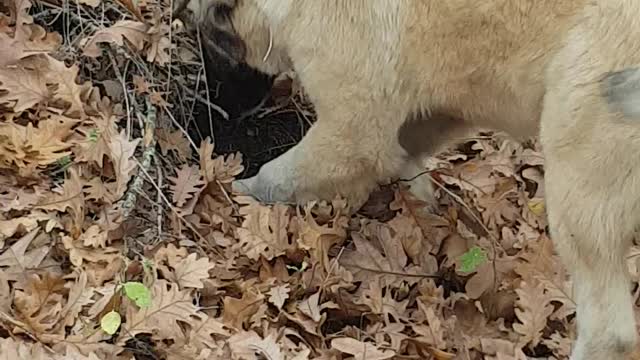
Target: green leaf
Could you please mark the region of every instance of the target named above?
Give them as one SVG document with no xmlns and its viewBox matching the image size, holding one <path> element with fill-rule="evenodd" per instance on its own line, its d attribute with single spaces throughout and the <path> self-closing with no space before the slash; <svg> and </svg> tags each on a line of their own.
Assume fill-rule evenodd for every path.
<svg viewBox="0 0 640 360">
<path fill-rule="evenodd" d="M 103 331 L 110 335 L 114 335 L 120 326 L 121 324 L 121 317 L 119 313 L 114 311 L 111 311 L 102 317 L 100 324 Z"/>
<path fill-rule="evenodd" d="M 137 282 L 127 282 L 123 284 L 123 285 L 126 296 L 130 299 L 136 303 L 136 305 L 142 308 L 145 307 L 149 307 L 151 304 L 151 295 L 150 291 L 144 284 Z"/>
<path fill-rule="evenodd" d="M 64 157 L 57 159 L 57 165 L 61 168 L 67 168 L 72 162 L 71 157 L 68 155 L 64 156 Z"/>
<path fill-rule="evenodd" d="M 96 143 L 98 140 L 99 135 L 98 130 L 94 128 L 93 130 L 92 128 L 88 135 L 88 140 L 93 143 Z"/>
<path fill-rule="evenodd" d="M 487 261 L 487 254 L 481 247 L 475 246 L 467 251 L 467 252 L 460 256 L 460 261 L 461 265 L 459 270 L 462 272 L 469 273 L 476 271 L 478 267 Z"/>
<path fill-rule="evenodd" d="M 154 263 L 152 260 L 144 258 L 142 262 L 143 268 L 145 272 L 149 272 L 153 271 L 154 267 Z"/>
</svg>

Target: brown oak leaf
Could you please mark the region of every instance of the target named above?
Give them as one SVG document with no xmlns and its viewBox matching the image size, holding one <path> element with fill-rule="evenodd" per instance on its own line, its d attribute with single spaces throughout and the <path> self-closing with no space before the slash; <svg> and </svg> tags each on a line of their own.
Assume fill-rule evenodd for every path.
<svg viewBox="0 0 640 360">
<path fill-rule="evenodd" d="M 157 280 L 152 289 L 152 303 L 150 307 L 144 308 L 139 308 L 131 303 L 127 308 L 126 315 L 126 323 L 123 324 L 119 339 L 118 344 L 123 345 L 127 340 L 136 335 L 142 333 L 152 334 L 158 339 L 173 338 L 180 339 L 184 338 L 184 334 L 179 322 L 190 323 L 193 316 L 197 316 L 198 310 L 193 303 L 192 297 L 188 291 L 179 290 L 178 286 L 162 280 Z"/>
<path fill-rule="evenodd" d="M 269 295 L 269 302 L 276 306 L 280 310 L 289 296 L 290 289 L 288 284 L 281 285 L 271 288 L 267 294 Z"/>
<path fill-rule="evenodd" d="M 85 202 L 83 188 L 83 182 L 78 174 L 78 170 L 74 167 L 70 167 L 68 170 L 69 176 L 58 190 L 57 192 L 53 192 L 42 200 L 37 206 L 38 208 L 46 210 L 54 210 L 63 213 L 70 209 L 74 217 L 75 230 L 80 232 L 84 219 Z"/>
<path fill-rule="evenodd" d="M 240 153 L 228 155 L 226 161 L 223 156 L 214 156 L 214 146 L 208 137 L 202 142 L 198 151 L 200 160 L 200 168 L 205 181 L 208 183 L 215 181 L 219 181 L 222 183 L 229 183 L 239 174 L 244 170 L 242 163 L 242 156 Z"/>
<path fill-rule="evenodd" d="M 18 65 L 0 68 L 0 89 L 7 92 L 0 96 L 0 103 L 9 104 L 15 112 L 20 112 L 31 108 L 38 104 L 43 102 L 51 97 L 51 92 L 47 85 L 46 78 L 40 69 L 23 66 Z"/>
<path fill-rule="evenodd" d="M 226 338 L 232 335 L 229 328 L 219 319 L 213 318 L 201 313 L 200 312 L 190 323 L 192 330 L 189 334 L 188 339 L 190 344 L 198 346 L 213 348 L 217 347 L 215 340 L 215 338 Z"/>
<path fill-rule="evenodd" d="M 118 198 L 122 196 L 127 189 L 127 185 L 132 175 L 133 170 L 137 167 L 134 157 L 135 150 L 141 139 L 136 139 L 130 142 L 123 129 L 123 131 L 112 137 L 108 145 L 110 153 L 109 156 L 113 164 L 116 175 L 116 189 L 115 193 Z"/>
<path fill-rule="evenodd" d="M 62 117 L 55 117 L 39 122 L 37 127 L 31 123 L 27 123 L 26 126 L 20 125 L 12 122 L 0 123 L 0 164 L 4 163 L 8 166 L 17 166 L 21 168 L 25 168 L 29 165 L 40 166 L 47 166 L 53 164 L 60 159 L 71 154 L 69 150 L 74 144 L 68 140 L 72 133 L 71 129 L 77 122 L 74 120 Z"/>
<path fill-rule="evenodd" d="M 287 228 L 290 221 L 289 208 L 281 204 L 277 204 L 272 207 L 263 205 L 252 199 L 245 199 L 249 201 L 249 205 L 240 208 L 240 213 L 245 216 L 242 227 L 236 229 L 238 241 L 237 246 L 242 253 L 250 259 L 258 260 L 262 255 L 265 259 L 270 260 L 278 256 L 283 254 L 288 250 L 294 249 L 295 245 L 290 242 L 289 236 Z"/>
<path fill-rule="evenodd" d="M 515 290 L 518 295 L 515 312 L 517 317 L 521 323 L 514 323 L 513 327 L 516 332 L 521 335 L 520 341 L 523 345 L 528 344 L 532 346 L 538 345 L 542 339 L 543 331 L 547 324 L 548 318 L 553 312 L 554 308 L 548 296 L 545 292 L 543 285 L 539 283 L 523 282 L 520 288 Z"/>
<path fill-rule="evenodd" d="M 192 154 L 192 149 L 188 140 L 181 130 L 172 131 L 165 129 L 157 129 L 156 134 L 157 140 L 161 150 L 162 154 L 166 156 L 170 151 L 174 151 L 179 158 L 184 161 L 191 158 Z"/>
<path fill-rule="evenodd" d="M 33 241 L 41 232 L 39 228 L 34 228 L 5 250 L 0 253 L 0 269 L 4 268 L 4 275 L 10 280 L 18 280 L 24 278 L 26 269 L 34 269 L 38 268 L 49 252 L 51 246 L 32 246 Z"/>
<path fill-rule="evenodd" d="M 203 189 L 205 184 L 197 166 L 182 165 L 182 167 L 176 170 L 176 176 L 171 176 L 167 177 L 171 183 L 170 188 L 173 203 L 179 208 L 184 208 L 188 201 L 193 199 L 197 200 L 199 194 Z"/>
<path fill-rule="evenodd" d="M 339 338 L 336 338 L 331 341 L 331 347 L 339 351 L 353 356 L 354 360 L 379 360 L 390 359 L 396 355 L 395 351 L 387 350 L 382 350 L 370 343 L 363 342 L 349 337 L 343 337 Z"/>
<path fill-rule="evenodd" d="M 145 41 L 148 37 L 147 33 L 148 25 L 139 21 L 125 20 L 120 20 L 111 26 L 97 31 L 93 36 L 83 41 L 83 54 L 90 57 L 97 57 L 101 55 L 101 51 L 98 44 L 103 43 L 114 43 L 119 46 L 123 46 L 123 38 L 125 38 L 138 50 L 142 49 Z"/>
<path fill-rule="evenodd" d="M 214 264 L 210 262 L 208 258 L 204 257 L 198 259 L 196 254 L 192 253 L 178 263 L 175 267 L 173 274 L 173 280 L 182 288 L 195 288 L 202 289 L 204 286 L 202 281 L 210 277 L 209 271 L 214 268 Z"/>
<path fill-rule="evenodd" d="M 229 326 L 239 329 L 243 328 L 243 324 L 249 321 L 251 317 L 255 315 L 260 309 L 264 302 L 264 296 L 261 294 L 245 292 L 241 299 L 230 297 L 225 297 L 223 301 L 225 310 L 223 316 L 224 323 Z"/>
<path fill-rule="evenodd" d="M 234 356 L 234 359 L 256 359 L 263 358 L 276 360 L 285 359 L 284 355 L 279 345 L 275 341 L 275 337 L 273 333 L 263 339 L 258 334 L 253 331 L 249 331 L 247 332 L 241 332 L 233 336 L 229 340 L 229 345 Z M 262 355 L 262 357 L 257 357 L 256 353 Z"/>
</svg>

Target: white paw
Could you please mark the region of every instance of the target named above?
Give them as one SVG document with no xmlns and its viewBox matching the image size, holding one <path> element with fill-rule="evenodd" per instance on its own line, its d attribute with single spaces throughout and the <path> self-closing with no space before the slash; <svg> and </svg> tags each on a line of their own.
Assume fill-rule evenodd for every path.
<svg viewBox="0 0 640 360">
<path fill-rule="evenodd" d="M 297 185 L 295 168 L 293 158 L 293 149 L 292 149 L 262 166 L 257 175 L 247 179 L 237 180 L 232 183 L 232 191 L 251 196 L 261 202 L 270 204 L 275 203 L 294 203 L 296 193 Z"/>
<path fill-rule="evenodd" d="M 238 180 L 232 182 L 232 188 L 233 192 L 251 196 L 260 202 L 265 204 L 284 203 L 292 203 L 294 199 L 293 187 L 266 179 L 265 179 L 257 175 L 250 178 Z"/>
<path fill-rule="evenodd" d="M 433 185 L 429 173 L 424 173 L 425 169 L 416 161 L 407 164 L 400 175 L 400 177 L 406 180 L 411 180 L 407 183 L 410 185 L 410 192 L 419 200 L 425 202 L 425 207 L 429 209 L 435 208 L 436 202 Z"/>
</svg>

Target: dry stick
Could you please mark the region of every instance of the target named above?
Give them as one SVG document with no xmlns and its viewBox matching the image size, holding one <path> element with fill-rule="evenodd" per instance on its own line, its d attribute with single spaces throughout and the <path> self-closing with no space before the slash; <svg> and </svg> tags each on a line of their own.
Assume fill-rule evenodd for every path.
<svg viewBox="0 0 640 360">
<path fill-rule="evenodd" d="M 155 188 L 159 195 L 162 200 L 167 206 L 186 226 L 188 228 L 201 240 L 206 244 L 209 245 L 209 248 L 217 254 L 215 255 L 224 256 L 219 250 L 214 247 L 210 246 L 208 242 L 191 224 L 181 215 L 162 192 L 161 188 L 156 183 L 150 175 L 141 165 L 137 160 L 135 160 L 138 164 L 140 169 L 147 179 L 151 185 Z M 197 243 L 194 244 L 202 254 L 206 254 L 203 248 Z"/>
<path fill-rule="evenodd" d="M 225 120 L 229 120 L 229 116 L 227 112 L 218 105 L 215 104 L 204 98 L 191 89 L 186 87 L 183 87 L 184 90 L 195 99 L 199 101 L 203 104 L 208 106 L 209 108 L 214 110 L 222 116 Z M 203 66 L 203 71 L 205 74 L 205 84 L 207 95 L 207 99 L 209 92 L 208 84 L 206 80 L 206 71 Z"/>
<path fill-rule="evenodd" d="M 173 49 L 172 46 L 169 46 L 169 60 L 167 70 L 167 80 L 165 86 L 165 90 L 166 96 L 164 100 L 168 102 L 168 98 L 171 90 L 170 88 L 170 84 L 172 72 Z M 169 44 L 173 44 L 173 29 L 172 25 L 173 19 L 173 10 L 169 11 Z M 169 9 L 173 9 L 173 4 L 173 0 L 170 0 Z"/>
<path fill-rule="evenodd" d="M 497 239 L 493 234 L 486 226 L 476 215 L 468 205 L 458 196 L 449 190 L 444 186 L 433 179 L 433 178 L 430 174 L 428 179 L 433 183 L 448 194 L 458 202 L 468 211 L 470 215 L 487 233 L 492 240 L 491 242 L 493 255 L 492 264 L 493 273 L 494 277 L 494 291 L 497 291 L 497 267 L 496 263 L 497 257 L 497 252 L 496 245 L 502 246 Z"/>
<path fill-rule="evenodd" d="M 353 267 L 364 271 L 371 272 L 377 274 L 387 275 L 391 275 L 403 277 L 422 278 L 431 278 L 438 279 L 442 277 L 442 276 L 435 274 L 414 274 L 401 272 L 389 271 L 374 269 L 357 265 L 354 265 Z"/>
<path fill-rule="evenodd" d="M 119 69 L 116 61 L 111 51 L 106 51 L 109 57 L 116 76 L 121 83 L 123 90 L 123 94 L 127 111 L 127 137 L 130 138 L 131 136 L 131 124 L 132 120 L 131 115 L 129 99 L 128 93 L 126 87 L 125 79 Z M 155 123 L 155 118 L 154 121 Z"/>
<path fill-rule="evenodd" d="M 7 322 L 8 322 L 24 331 L 25 334 L 32 339 L 37 342 L 41 345 L 48 351 L 53 354 L 56 352 L 48 345 L 41 340 L 37 335 L 33 333 L 23 324 L 15 319 L 4 311 L 0 311 L 0 321 L 2 317 Z"/>
<path fill-rule="evenodd" d="M 207 74 L 206 67 L 204 60 L 204 57 L 199 23 L 196 28 L 197 34 L 196 33 L 198 43 L 200 59 L 202 64 L 203 71 L 205 76 L 205 88 L 206 92 L 207 102 L 210 103 L 210 98 Z M 208 105 L 207 107 L 209 122 L 210 134 L 211 138 L 215 143 L 215 138 L 213 128 L 213 119 L 211 109 Z M 228 120 L 228 116 L 227 118 L 224 120 Z"/>
<path fill-rule="evenodd" d="M 172 121 L 173 125 L 177 127 L 187 139 L 195 151 L 197 153 L 199 149 L 197 145 L 195 143 L 191 138 L 188 133 L 184 128 L 177 120 L 165 105 L 163 109 Z"/>
<path fill-rule="evenodd" d="M 236 213 L 239 212 L 239 208 L 236 203 L 233 202 L 227 190 L 223 187 L 222 183 L 218 180 L 215 181 L 224 195 L 226 199 L 236 212 Z"/>
<path fill-rule="evenodd" d="M 196 124 L 195 129 L 201 142 L 205 138 L 202 133 L 201 129 L 197 126 L 197 122 L 196 118 L 194 114 L 195 112 L 195 108 L 197 101 L 194 96 L 191 102 L 189 109 L 188 115 L 185 114 L 186 123 L 184 127 L 189 128 L 191 126 L 191 122 L 194 122 Z M 201 67 L 197 72 L 195 87 L 193 93 L 197 95 L 200 88 L 201 77 L 203 72 Z M 185 87 L 185 89 L 192 90 L 190 89 Z M 184 106 L 183 109 L 184 112 Z M 181 99 L 182 101 L 182 96 Z"/>
<path fill-rule="evenodd" d="M 498 243 L 498 240 L 484 224 L 475 214 L 469 206 L 460 197 L 449 190 L 441 184 L 434 180 L 430 173 L 439 169 L 435 169 L 433 170 L 427 170 L 422 172 L 411 178 L 407 179 L 401 179 L 398 181 L 405 182 L 411 182 L 416 179 L 422 176 L 427 175 L 429 176 L 430 181 L 449 195 L 467 210 L 472 218 L 479 224 L 496 243 Z"/>
<path fill-rule="evenodd" d="M 156 142 L 155 135 L 155 128 L 157 120 L 157 109 L 153 106 L 148 98 L 146 98 L 147 112 L 147 116 L 144 116 L 142 120 L 144 123 L 144 150 L 142 156 L 142 163 L 140 164 L 140 169 L 144 171 L 150 168 L 153 157 L 154 159 Z M 136 176 L 125 197 L 120 207 L 123 209 L 123 216 L 126 220 L 136 203 L 137 193 L 141 191 L 144 181 L 144 179 L 140 176 Z"/>
<path fill-rule="evenodd" d="M 160 192 L 157 192 L 157 196 L 156 203 L 158 208 L 157 211 L 157 224 L 158 238 L 160 239 L 162 235 L 162 227 L 163 221 L 162 223 L 163 217 L 162 218 L 163 211 L 161 197 Z M 157 181 L 158 183 L 158 187 L 162 190 L 163 182 L 163 173 L 162 168 L 157 162 L 156 165 L 158 179 Z"/>
</svg>

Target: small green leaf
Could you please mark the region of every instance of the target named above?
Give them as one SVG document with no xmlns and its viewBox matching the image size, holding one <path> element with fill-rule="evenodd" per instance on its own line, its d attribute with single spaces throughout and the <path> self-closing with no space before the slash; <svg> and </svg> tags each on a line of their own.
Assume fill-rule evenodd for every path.
<svg viewBox="0 0 640 360">
<path fill-rule="evenodd" d="M 154 262 L 152 260 L 144 258 L 142 262 L 143 268 L 145 272 L 149 272 L 153 270 L 154 266 Z"/>
<path fill-rule="evenodd" d="M 61 168 L 67 168 L 72 162 L 71 157 L 68 155 L 64 156 L 64 157 L 57 159 L 57 165 Z"/>
<path fill-rule="evenodd" d="M 114 311 L 111 311 L 102 317 L 100 324 L 103 331 L 110 335 L 114 335 L 119 328 L 121 324 L 121 317 L 119 313 Z"/>
<path fill-rule="evenodd" d="M 98 138 L 98 129 L 94 129 L 96 128 L 92 129 L 91 130 L 88 135 L 88 140 L 93 143 L 97 142 Z"/>
<path fill-rule="evenodd" d="M 476 271 L 478 267 L 487 261 L 487 257 L 486 253 L 482 248 L 475 246 L 467 251 L 467 252 L 460 256 L 460 260 L 461 266 L 459 270 L 465 273 L 470 273 Z"/>
<path fill-rule="evenodd" d="M 142 308 L 145 307 L 149 307 L 151 304 L 151 294 L 148 288 L 144 284 L 137 282 L 127 282 L 123 284 L 123 285 L 126 296 L 130 299 L 136 303 L 136 305 Z"/>
</svg>

